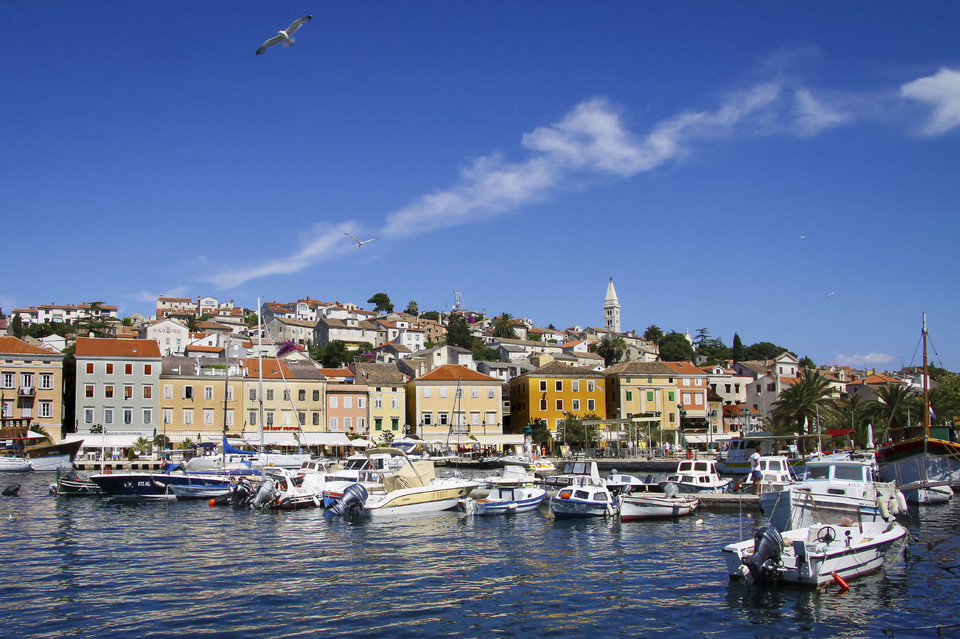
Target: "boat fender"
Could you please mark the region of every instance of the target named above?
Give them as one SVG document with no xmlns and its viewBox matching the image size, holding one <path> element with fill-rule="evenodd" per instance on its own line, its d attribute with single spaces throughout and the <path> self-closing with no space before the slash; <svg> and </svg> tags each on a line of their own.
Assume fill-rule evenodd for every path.
<svg viewBox="0 0 960 639">
<path fill-rule="evenodd" d="M 834 571 L 831 575 L 835 583 L 840 587 L 841 591 L 849 590 L 849 585 L 838 573 Z"/>
<path fill-rule="evenodd" d="M 895 496 L 899 509 L 901 513 L 907 513 L 907 503 L 904 495 L 902 491 L 895 491 Z"/>
<path fill-rule="evenodd" d="M 888 521 L 890 517 L 890 513 L 887 498 L 881 495 L 877 499 L 877 504 L 879 512 L 883 520 Z"/>
<path fill-rule="evenodd" d="M 895 517 L 901 513 L 895 495 L 892 495 L 887 498 L 885 498 L 888 503 L 888 509 L 891 515 L 891 516 Z"/>
</svg>

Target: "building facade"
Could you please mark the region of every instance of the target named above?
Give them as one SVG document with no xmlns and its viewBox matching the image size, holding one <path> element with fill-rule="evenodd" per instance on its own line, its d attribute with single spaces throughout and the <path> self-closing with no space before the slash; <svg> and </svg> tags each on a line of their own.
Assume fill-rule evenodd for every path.
<svg viewBox="0 0 960 639">
<path fill-rule="evenodd" d="M 55 442 L 60 441 L 63 415 L 62 390 L 63 354 L 35 346 L 14 337 L 0 337 L 0 410 L 4 419 L 15 419 L 28 421 L 31 425 L 39 425 Z"/>
</svg>

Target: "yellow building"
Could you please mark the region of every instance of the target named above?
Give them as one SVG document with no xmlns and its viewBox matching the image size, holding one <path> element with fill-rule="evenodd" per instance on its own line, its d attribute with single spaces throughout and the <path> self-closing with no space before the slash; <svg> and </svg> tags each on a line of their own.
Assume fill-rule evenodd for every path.
<svg viewBox="0 0 960 639">
<path fill-rule="evenodd" d="M 224 432 L 233 433 L 238 431 L 243 418 L 243 404 L 242 395 L 244 380 L 241 362 L 235 359 L 201 358 L 171 356 L 162 358 L 159 399 L 160 425 L 157 434 L 164 436 L 175 446 L 187 439 L 195 443 L 220 441 Z"/>
<path fill-rule="evenodd" d="M 561 424 L 568 416 L 583 417 L 590 414 L 604 419 L 607 413 L 603 374 L 588 368 L 571 366 L 557 361 L 553 361 L 509 381 L 511 409 L 511 423 L 520 428 L 543 419 L 555 437 Z"/>
<path fill-rule="evenodd" d="M 3 419 L 25 420 L 32 425 L 40 425 L 55 443 L 60 441 L 63 411 L 62 400 L 62 370 L 63 354 L 35 346 L 14 337 L 0 337 L 0 405 Z"/>
<path fill-rule="evenodd" d="M 368 391 L 369 423 L 369 436 L 375 443 L 400 438 L 409 430 L 409 423 L 406 418 L 406 387 L 407 377 L 393 364 L 360 363 L 350 367 L 355 376 L 355 384 L 366 384 Z M 390 437 L 384 437 L 389 432 Z"/>
<path fill-rule="evenodd" d="M 435 440 L 445 442 L 469 443 L 468 436 L 472 434 L 502 435 L 502 381 L 459 365 L 442 365 L 406 384 L 407 421 L 410 425 L 412 434 L 416 434 L 426 441 Z"/>
<path fill-rule="evenodd" d="M 607 415 L 608 419 L 625 419 L 636 416 L 648 416 L 661 418 L 658 422 L 644 422 L 656 429 L 658 425 L 661 436 L 667 441 L 672 441 L 674 433 L 678 431 L 680 422 L 680 397 L 677 384 L 678 372 L 663 362 L 626 362 L 611 366 L 604 372 L 606 379 Z"/>
<path fill-rule="evenodd" d="M 251 441 L 255 441 L 260 432 L 277 434 L 287 432 L 290 437 L 265 436 L 264 443 L 288 446 L 297 445 L 293 433 L 316 433 L 327 432 L 324 416 L 325 388 L 324 376 L 318 366 L 306 357 L 295 356 L 283 358 L 262 358 L 262 377 L 260 372 L 261 360 L 252 358 L 242 360 L 245 373 L 243 383 L 243 410 L 242 435 Z M 260 423 L 261 397 L 263 418 Z"/>
</svg>

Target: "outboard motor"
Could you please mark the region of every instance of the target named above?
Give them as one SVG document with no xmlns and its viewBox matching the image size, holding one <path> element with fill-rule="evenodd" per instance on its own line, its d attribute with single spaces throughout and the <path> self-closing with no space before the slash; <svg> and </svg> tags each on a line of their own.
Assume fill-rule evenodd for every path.
<svg viewBox="0 0 960 639">
<path fill-rule="evenodd" d="M 754 554 L 744 559 L 741 568 L 741 581 L 747 585 L 751 585 L 758 580 L 774 582 L 778 579 L 777 567 L 784 547 L 783 539 L 779 531 L 771 525 L 758 530 L 754 537 Z"/>
<path fill-rule="evenodd" d="M 332 517 L 345 515 L 349 518 L 355 517 L 363 512 L 365 502 L 368 496 L 368 492 L 362 484 L 355 483 L 349 485 L 344 489 L 342 497 L 330 508 L 324 512 L 324 517 Z"/>
<path fill-rule="evenodd" d="M 254 507 L 259 508 L 263 508 L 269 506 L 274 497 L 275 482 L 271 479 L 265 479 L 261 484 L 254 498 L 253 503 Z"/>
</svg>

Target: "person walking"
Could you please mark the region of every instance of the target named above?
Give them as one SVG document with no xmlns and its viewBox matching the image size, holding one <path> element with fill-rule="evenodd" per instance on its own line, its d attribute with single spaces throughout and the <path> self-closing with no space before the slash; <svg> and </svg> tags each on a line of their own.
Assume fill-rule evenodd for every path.
<svg viewBox="0 0 960 639">
<path fill-rule="evenodd" d="M 760 469 L 760 457 L 759 452 L 755 451 L 750 457 L 751 477 L 754 488 L 754 494 L 760 495 L 761 490 L 761 485 L 762 473 Z"/>
</svg>

